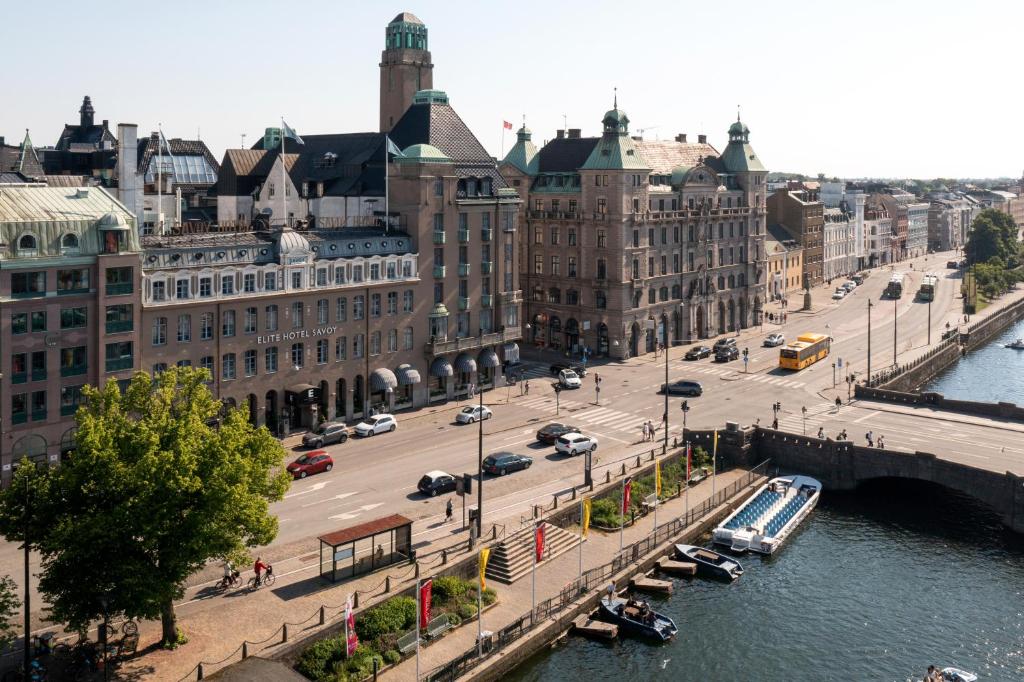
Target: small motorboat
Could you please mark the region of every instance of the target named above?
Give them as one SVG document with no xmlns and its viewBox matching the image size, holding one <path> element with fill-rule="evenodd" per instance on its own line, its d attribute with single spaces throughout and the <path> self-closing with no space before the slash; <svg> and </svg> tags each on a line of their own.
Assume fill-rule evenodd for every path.
<svg viewBox="0 0 1024 682">
<path fill-rule="evenodd" d="M 621 632 L 663 642 L 669 641 L 677 634 L 678 630 L 673 620 L 669 617 L 652 610 L 646 602 L 639 600 L 604 597 L 600 602 L 599 613 L 599 619 L 619 626 Z"/>
<path fill-rule="evenodd" d="M 1024 338 L 1019 338 L 1011 343 L 1005 345 L 1006 348 L 1014 349 L 1019 350 L 1024 350 Z"/>
<path fill-rule="evenodd" d="M 941 672 L 943 680 L 947 682 L 976 682 L 978 678 L 977 674 L 972 673 L 952 667 L 945 667 Z"/>
<path fill-rule="evenodd" d="M 684 544 L 675 544 L 675 557 L 681 561 L 687 561 L 695 563 L 697 567 L 697 574 L 706 577 L 733 581 L 745 572 L 739 562 L 718 552 L 700 547 Z"/>
</svg>

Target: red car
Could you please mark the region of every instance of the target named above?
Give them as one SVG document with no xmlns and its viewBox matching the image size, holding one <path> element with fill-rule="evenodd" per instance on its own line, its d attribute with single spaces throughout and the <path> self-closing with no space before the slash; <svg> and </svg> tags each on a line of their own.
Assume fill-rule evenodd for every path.
<svg viewBox="0 0 1024 682">
<path fill-rule="evenodd" d="M 333 460 L 329 454 L 323 450 L 315 450 L 304 454 L 287 466 L 287 471 L 292 474 L 294 478 L 304 478 L 312 474 L 331 471 L 333 467 Z"/>
</svg>

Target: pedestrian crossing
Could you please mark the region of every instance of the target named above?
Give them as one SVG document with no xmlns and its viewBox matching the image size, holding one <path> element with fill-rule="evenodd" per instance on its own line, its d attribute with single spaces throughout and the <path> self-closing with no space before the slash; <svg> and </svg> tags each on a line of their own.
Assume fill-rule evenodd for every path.
<svg viewBox="0 0 1024 682">
<path fill-rule="evenodd" d="M 806 429 L 807 435 L 816 436 L 819 427 L 825 427 L 828 422 L 836 416 L 834 403 L 821 403 L 807 408 Z M 805 422 L 802 410 L 798 408 L 791 413 L 784 413 L 779 415 L 779 430 L 802 434 Z M 826 433 L 830 436 L 836 438 L 836 433 Z"/>
<path fill-rule="evenodd" d="M 732 375 L 738 379 L 782 387 L 789 388 L 803 388 L 805 383 L 767 374 L 749 373 L 744 373 L 736 370 L 712 366 L 688 366 L 685 368 L 687 373 L 692 373 L 717 376 Z"/>
<path fill-rule="evenodd" d="M 591 426 L 627 432 L 636 435 L 642 429 L 643 418 L 636 415 L 605 407 L 601 407 L 571 399 L 560 399 L 559 404 L 560 410 L 564 410 L 569 416 L 564 417 L 564 421 L 575 423 L 583 423 Z M 554 398 L 545 396 L 527 399 L 517 402 L 521 407 L 552 412 L 556 404 Z M 584 407 L 588 409 L 582 412 L 574 413 Z"/>
</svg>

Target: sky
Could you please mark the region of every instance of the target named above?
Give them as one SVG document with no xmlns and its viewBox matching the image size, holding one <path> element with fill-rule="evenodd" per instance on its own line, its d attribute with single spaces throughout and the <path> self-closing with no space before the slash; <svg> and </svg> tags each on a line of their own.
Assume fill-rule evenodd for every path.
<svg viewBox="0 0 1024 682">
<path fill-rule="evenodd" d="M 4 51 L 10 57 L 0 94 L 0 134 L 17 144 L 29 127 L 35 145 L 54 145 L 65 122 L 76 123 L 83 94 L 91 96 L 98 120 L 138 123 L 141 137 L 161 123 L 167 137 L 202 138 L 219 159 L 228 147 L 248 146 L 282 118 L 301 134 L 373 131 L 378 129 L 379 65 L 386 24 L 401 11 L 412 11 L 428 26 L 435 87 L 446 91 L 454 108 L 492 154 L 499 156 L 514 143 L 514 131 L 502 136 L 503 120 L 520 127 L 524 114 L 538 146 L 564 124 L 596 136 L 617 87 L 619 107 L 628 113 L 632 132 L 651 139 L 703 133 L 721 151 L 738 107 L 751 131 L 751 144 L 769 170 L 846 177 L 1020 177 L 1024 171 L 1024 138 L 1017 129 L 1022 103 L 1019 48 L 1024 5 L 1020 0 L 875 0 L 786 3 L 740 0 L 689 3 L 569 2 L 520 1 L 513 3 L 414 0 L 404 5 L 345 1 L 181 0 L 171 3 L 49 1 L 17 4 L 5 13 Z"/>
</svg>

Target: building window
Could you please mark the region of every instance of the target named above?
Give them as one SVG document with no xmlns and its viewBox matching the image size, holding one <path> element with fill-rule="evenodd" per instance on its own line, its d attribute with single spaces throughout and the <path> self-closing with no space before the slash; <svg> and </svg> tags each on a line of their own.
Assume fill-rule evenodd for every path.
<svg viewBox="0 0 1024 682">
<path fill-rule="evenodd" d="M 208 277 L 203 277 L 199 279 L 199 298 L 207 298 L 212 296 L 212 279 Z"/>
<path fill-rule="evenodd" d="M 12 334 L 24 334 L 28 332 L 28 313 L 13 313 L 11 317 L 12 325 Z"/>
<path fill-rule="evenodd" d="M 105 371 L 110 372 L 123 370 L 132 368 L 133 362 L 133 345 L 131 341 L 125 342 L 108 343 L 105 347 L 105 358 L 106 364 Z"/>
<path fill-rule="evenodd" d="M 229 353 L 222 356 L 222 380 L 232 380 L 236 378 L 236 355 L 233 353 Z"/>
<path fill-rule="evenodd" d="M 276 273 L 270 272 L 264 274 L 264 290 L 269 291 L 274 291 L 276 288 Z"/>
<path fill-rule="evenodd" d="M 541 227 L 536 227 L 534 230 L 534 245 L 543 245 L 543 231 Z"/>
<path fill-rule="evenodd" d="M 651 277 L 655 275 L 655 261 L 654 257 L 648 257 L 648 269 L 647 267 L 648 276 Z"/>
<path fill-rule="evenodd" d="M 316 271 L 316 286 L 322 287 L 327 285 L 327 268 L 318 268 Z"/>
<path fill-rule="evenodd" d="M 166 283 L 163 281 L 152 281 L 152 300 L 155 302 L 161 302 L 166 300 Z"/>
<path fill-rule="evenodd" d="M 302 283 L 302 272 L 297 270 L 291 272 L 291 288 L 297 290 L 303 288 Z"/>
<path fill-rule="evenodd" d="M 353 339 L 353 358 L 362 358 L 364 354 L 364 350 L 365 338 L 363 334 L 356 334 Z"/>
<path fill-rule="evenodd" d="M 354 320 L 360 320 L 364 319 L 364 295 L 353 296 L 353 302 L 352 311 Z"/>
<path fill-rule="evenodd" d="M 329 323 L 329 304 L 328 299 L 319 299 L 317 302 L 317 318 L 318 324 L 325 325 Z"/>
<path fill-rule="evenodd" d="M 568 270 L 567 275 L 571 278 L 577 278 L 577 260 L 575 256 L 569 256 L 567 262 Z"/>
<path fill-rule="evenodd" d="M 413 312 L 413 307 L 414 295 L 413 290 L 405 290 L 403 293 L 403 313 L 409 313 Z"/>
<path fill-rule="evenodd" d="M 46 272 L 13 272 L 11 275 L 11 287 L 12 297 L 17 298 L 27 298 L 46 295 Z"/>
<path fill-rule="evenodd" d="M 405 327 L 403 334 L 403 350 L 412 350 L 414 341 L 414 332 L 412 327 Z"/>
<path fill-rule="evenodd" d="M 235 336 L 235 311 L 223 311 L 222 322 L 222 337 L 226 338 Z"/>
<path fill-rule="evenodd" d="M 188 299 L 190 294 L 189 280 L 185 279 L 179 279 L 175 281 L 176 291 L 175 295 L 177 299 Z"/>
<path fill-rule="evenodd" d="M 335 284 L 342 285 L 346 283 L 346 267 L 340 264 L 335 266 L 334 275 L 335 273 Z"/>
<path fill-rule="evenodd" d="M 213 338 L 213 319 L 214 317 L 212 313 L 203 313 L 200 318 L 200 340 L 208 340 Z"/>
<path fill-rule="evenodd" d="M 467 312 L 462 312 L 457 315 L 457 330 L 456 334 L 458 338 L 462 338 L 470 336 L 470 314 Z"/>
<path fill-rule="evenodd" d="M 551 258 L 551 275 L 556 276 L 560 276 L 560 257 L 557 255 L 553 255 Z"/>
<path fill-rule="evenodd" d="M 221 293 L 225 296 L 229 296 L 234 294 L 235 282 L 233 274 L 225 274 L 221 276 Z"/>
<path fill-rule="evenodd" d="M 567 305 L 575 306 L 579 304 L 579 292 L 574 289 L 568 289 L 566 295 L 566 301 Z"/>
<path fill-rule="evenodd" d="M 380 281 L 380 263 L 371 263 L 369 267 L 369 277 L 370 281 Z"/>
<path fill-rule="evenodd" d="M 554 304 L 561 304 L 561 290 L 556 287 L 551 287 L 548 291 L 548 302 Z"/>
<path fill-rule="evenodd" d="M 669 292 L 668 287 L 663 286 L 659 290 L 659 300 L 663 302 L 668 300 L 668 296 Z"/>
<path fill-rule="evenodd" d="M 267 347 L 264 352 L 265 358 L 265 371 L 268 373 L 275 373 L 278 369 L 278 347 Z"/>
<path fill-rule="evenodd" d="M 257 311 L 257 307 L 246 307 L 244 315 L 244 332 L 247 334 L 252 334 L 256 333 L 258 326 Z"/>
<path fill-rule="evenodd" d="M 434 181 L 434 192 L 435 196 L 440 197 L 444 196 L 444 181 L 442 177 L 436 177 Z"/>
<path fill-rule="evenodd" d="M 244 273 L 243 276 L 243 291 L 246 293 L 252 293 L 256 291 L 256 273 Z"/>
<path fill-rule="evenodd" d="M 325 339 L 321 339 L 317 341 L 316 352 L 316 360 L 317 364 L 326 364 L 329 360 L 329 353 L 330 347 L 329 340 Z"/>
<path fill-rule="evenodd" d="M 595 293 L 595 306 L 599 309 L 605 309 L 607 305 L 606 293 L 602 290 L 596 290 Z"/>
<path fill-rule="evenodd" d="M 607 278 L 607 267 L 606 260 L 602 258 L 597 260 L 596 276 L 598 280 L 603 280 Z"/>
<path fill-rule="evenodd" d="M 154 346 L 165 345 L 167 341 L 167 317 L 156 317 L 153 322 L 152 331 L 152 345 Z"/>
<path fill-rule="evenodd" d="M 212 382 L 214 374 L 214 360 L 213 356 L 203 356 L 200 360 L 200 368 L 205 370 L 209 373 L 209 377 L 207 380 L 208 383 Z"/>
<path fill-rule="evenodd" d="M 300 342 L 292 344 L 291 349 L 290 356 L 292 367 L 295 369 L 301 369 L 304 365 L 304 344 Z"/>
<path fill-rule="evenodd" d="M 387 352 L 392 353 L 397 352 L 398 348 L 398 337 L 396 329 L 392 329 L 388 331 Z"/>
<path fill-rule="evenodd" d="M 244 373 L 246 377 L 251 377 L 257 375 L 257 350 L 245 350 L 243 357 Z"/>
<path fill-rule="evenodd" d="M 191 341 L 191 315 L 187 314 L 182 314 L 178 316 L 177 331 L 177 341 L 180 343 L 186 343 Z"/>
<path fill-rule="evenodd" d="M 57 291 L 58 295 L 65 294 L 84 293 L 89 291 L 89 268 L 80 269 L 57 270 Z"/>
<path fill-rule="evenodd" d="M 398 314 L 397 313 L 398 304 L 397 299 L 397 292 L 389 292 L 387 295 L 387 314 L 392 315 Z"/>
<path fill-rule="evenodd" d="M 559 229 L 556 227 L 551 227 L 550 230 L 550 241 L 551 245 L 557 246 L 559 243 Z"/>
<path fill-rule="evenodd" d="M 77 307 L 75 308 L 69 308 L 61 309 L 60 313 L 61 325 L 61 329 L 66 329 L 81 328 L 87 326 L 87 308 L 83 307 Z M 130 311 L 131 306 L 128 306 Z"/>
<path fill-rule="evenodd" d="M 265 306 L 265 331 L 276 331 L 278 328 L 278 306 L 275 304 Z"/>
<path fill-rule="evenodd" d="M 61 415 L 65 416 L 74 415 L 77 411 L 78 407 L 84 402 L 82 393 L 83 385 L 74 385 L 72 386 L 65 386 L 61 387 L 60 402 Z"/>
<path fill-rule="evenodd" d="M 663 275 L 667 274 L 667 256 L 662 255 L 660 261 L 660 274 Z"/>
<path fill-rule="evenodd" d="M 569 227 L 567 234 L 567 242 L 569 246 L 577 246 L 577 232 L 575 227 Z"/>
<path fill-rule="evenodd" d="M 335 361 L 345 361 L 347 354 L 347 336 L 340 336 L 335 341 Z"/>
<path fill-rule="evenodd" d="M 347 319 L 347 299 L 344 297 L 340 297 L 336 299 L 336 322 L 345 322 Z"/>
<path fill-rule="evenodd" d="M 303 315 L 304 307 L 302 302 L 293 302 L 291 308 L 291 328 L 299 328 L 303 327 Z"/>
<path fill-rule="evenodd" d="M 543 254 L 534 254 L 534 274 L 539 275 L 543 275 Z"/>
<path fill-rule="evenodd" d="M 370 304 L 370 315 L 375 318 L 380 317 L 381 313 L 381 295 L 376 293 L 371 295 Z"/>
<path fill-rule="evenodd" d="M 607 213 L 607 200 L 603 197 L 599 197 L 597 200 L 597 212 L 599 215 L 603 215 Z"/>
</svg>

